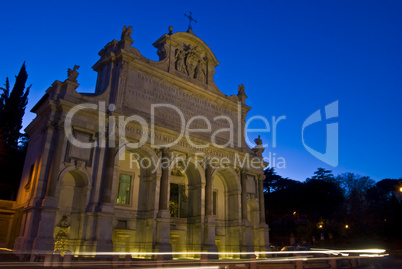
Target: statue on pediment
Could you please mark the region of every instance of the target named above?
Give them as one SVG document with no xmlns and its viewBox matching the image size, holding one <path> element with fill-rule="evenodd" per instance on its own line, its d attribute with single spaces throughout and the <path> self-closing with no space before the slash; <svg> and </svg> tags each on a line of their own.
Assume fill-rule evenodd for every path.
<svg viewBox="0 0 402 269">
<path fill-rule="evenodd" d="M 76 65 L 75 65 L 73 69 L 68 68 L 67 74 L 68 72 L 68 76 L 67 80 L 74 82 L 77 82 L 77 78 L 79 74 L 77 70 L 78 70 L 80 66 Z"/>
<path fill-rule="evenodd" d="M 195 76 L 195 71 L 196 65 L 198 61 L 198 58 L 196 52 L 195 54 L 195 49 L 190 49 L 187 53 L 186 60 L 185 60 L 187 72 L 190 76 L 190 77 L 194 78 Z"/>
<path fill-rule="evenodd" d="M 176 70 L 183 73 L 187 73 L 185 59 L 185 53 L 181 50 L 179 50 L 176 55 Z"/>
<path fill-rule="evenodd" d="M 125 25 L 124 25 L 121 36 L 121 40 L 127 39 L 131 39 L 132 30 L 132 26 L 128 26 L 128 27 Z"/>
<path fill-rule="evenodd" d="M 199 60 L 197 65 L 195 69 L 195 78 L 204 83 L 205 83 L 206 73 L 205 67 L 203 63 Z"/>
<path fill-rule="evenodd" d="M 253 141 L 257 144 L 256 145 L 252 150 L 253 150 L 255 155 L 261 158 L 262 158 L 262 154 L 264 151 L 265 150 L 262 144 L 262 140 L 260 136 L 260 135 Z"/>
<path fill-rule="evenodd" d="M 242 84 L 240 84 L 238 88 L 238 95 L 246 94 L 245 93 L 245 86 Z"/>
<path fill-rule="evenodd" d="M 184 49 L 176 49 L 175 64 L 175 69 L 180 72 L 188 75 L 192 78 L 196 79 L 206 84 L 206 74 L 207 76 L 206 67 L 206 63 L 202 54 L 203 52 L 198 50 L 197 47 L 191 47 L 191 45 L 184 45 Z"/>
<path fill-rule="evenodd" d="M 256 143 L 257 147 L 262 145 L 262 141 L 260 137 L 260 135 L 258 135 L 258 139 L 257 137 L 254 141 Z"/>
</svg>

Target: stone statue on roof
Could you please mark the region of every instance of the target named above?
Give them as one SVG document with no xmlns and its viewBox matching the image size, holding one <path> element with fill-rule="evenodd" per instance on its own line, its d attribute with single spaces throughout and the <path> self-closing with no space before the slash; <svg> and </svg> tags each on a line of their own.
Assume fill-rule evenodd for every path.
<svg viewBox="0 0 402 269">
<path fill-rule="evenodd" d="M 240 84 L 238 88 L 238 95 L 241 95 L 245 93 L 245 86 L 242 84 Z"/>
<path fill-rule="evenodd" d="M 131 39 L 132 30 L 132 26 L 128 26 L 128 27 L 125 25 L 124 25 L 121 36 L 121 40 L 128 39 L 126 38 Z"/>
<path fill-rule="evenodd" d="M 76 65 L 75 64 L 73 69 L 68 68 L 67 74 L 68 72 L 68 76 L 67 80 L 74 82 L 77 82 L 77 78 L 79 74 L 77 70 L 78 70 L 80 66 Z"/>
</svg>

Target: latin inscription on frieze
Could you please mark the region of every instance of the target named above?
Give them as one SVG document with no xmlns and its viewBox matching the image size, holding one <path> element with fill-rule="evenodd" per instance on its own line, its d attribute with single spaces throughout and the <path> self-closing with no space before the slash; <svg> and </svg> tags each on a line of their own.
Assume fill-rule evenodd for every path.
<svg viewBox="0 0 402 269">
<path fill-rule="evenodd" d="M 210 141 L 211 135 L 215 133 L 214 137 L 217 143 L 222 145 L 230 140 L 237 141 L 238 128 L 239 122 L 237 109 L 225 104 L 214 99 L 195 92 L 187 92 L 186 90 L 170 86 L 152 77 L 138 73 L 132 72 L 129 77 L 129 80 L 125 91 L 124 104 L 129 110 L 136 111 L 142 116 L 147 115 L 145 117 L 151 125 L 151 113 L 154 112 L 153 117 L 155 125 L 169 128 L 178 132 L 183 131 L 182 127 L 188 126 L 189 129 L 211 129 L 210 131 L 189 133 L 192 136 L 205 139 Z M 154 108 L 152 112 L 152 104 Z"/>
</svg>

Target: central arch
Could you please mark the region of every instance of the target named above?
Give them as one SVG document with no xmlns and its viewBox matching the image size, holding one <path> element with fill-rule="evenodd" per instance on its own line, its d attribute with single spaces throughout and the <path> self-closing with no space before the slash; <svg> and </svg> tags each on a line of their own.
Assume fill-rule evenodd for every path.
<svg viewBox="0 0 402 269">
<path fill-rule="evenodd" d="M 203 206 L 202 202 L 203 191 L 202 187 L 205 181 L 205 175 L 201 166 L 196 162 L 190 158 L 175 158 L 170 165 L 169 184 L 169 207 L 171 215 L 170 224 L 170 242 L 173 252 L 197 252 L 201 251 L 202 237 L 202 222 Z M 196 255 L 190 254 L 174 255 L 177 258 L 195 258 Z"/>
<path fill-rule="evenodd" d="M 213 179 L 213 213 L 215 217 L 216 226 L 215 231 L 215 243 L 219 252 L 227 254 L 219 254 L 219 258 L 237 258 L 239 254 L 229 254 L 232 252 L 240 252 L 240 243 L 241 199 L 241 190 L 239 177 L 235 171 L 229 167 L 225 169 L 216 169 L 212 175 Z"/>
<path fill-rule="evenodd" d="M 157 192 L 158 187 L 157 180 L 160 171 L 156 166 L 158 159 L 155 151 L 143 145 L 141 148 L 131 149 L 125 145 L 120 148 L 115 157 L 115 165 L 112 191 L 112 195 L 115 206 L 115 212 L 113 224 L 113 249 L 117 252 L 128 252 L 137 253 L 132 257 L 142 258 L 149 256 L 140 253 L 148 252 L 152 252 L 154 236 L 154 222 L 157 212 L 157 206 L 159 199 Z"/>
</svg>

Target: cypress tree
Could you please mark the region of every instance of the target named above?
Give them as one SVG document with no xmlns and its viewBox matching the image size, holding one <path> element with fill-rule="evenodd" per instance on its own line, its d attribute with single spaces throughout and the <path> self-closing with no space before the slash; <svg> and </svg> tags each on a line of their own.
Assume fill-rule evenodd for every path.
<svg viewBox="0 0 402 269">
<path fill-rule="evenodd" d="M 22 127 L 22 119 L 24 115 L 28 99 L 27 99 L 31 85 L 25 91 L 25 84 L 27 80 L 28 76 L 26 69 L 25 62 L 24 62 L 17 76 L 13 89 L 10 94 L 10 86 L 8 78 L 6 80 L 5 88 L 1 88 L 3 92 L 0 97 L 0 127 L 2 130 L 2 141 L 5 145 L 5 148 L 14 149 L 18 149 L 18 142 L 21 136 L 20 131 Z"/>
<path fill-rule="evenodd" d="M 19 145 L 20 140 L 26 136 L 20 133 L 20 129 L 22 128 L 22 119 L 25 113 L 25 109 L 27 104 L 30 86 L 25 89 L 25 85 L 28 77 L 26 70 L 25 62 L 24 62 L 16 78 L 12 91 L 10 91 L 10 85 L 8 77 L 6 79 L 5 88 L 0 88 L 2 92 L 0 95 L 0 168 L 2 172 L 0 176 L 0 199 L 15 199 L 21 175 L 25 157 L 26 149 L 26 143 L 22 143 L 22 146 Z"/>
</svg>

